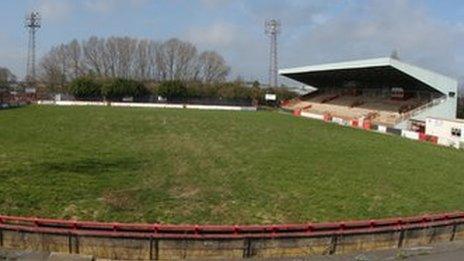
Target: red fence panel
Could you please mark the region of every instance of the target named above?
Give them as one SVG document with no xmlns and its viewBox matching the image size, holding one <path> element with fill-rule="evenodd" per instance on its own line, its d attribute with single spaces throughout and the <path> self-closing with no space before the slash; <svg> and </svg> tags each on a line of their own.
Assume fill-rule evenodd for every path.
<svg viewBox="0 0 464 261">
<path fill-rule="evenodd" d="M 216 239 L 253 238 L 295 237 L 308 236 L 371 233 L 377 231 L 397 231 L 401 229 L 436 226 L 460 223 L 464 223 L 464 212 L 455 212 L 442 214 L 425 215 L 414 217 L 384 219 L 327 223 L 264 225 L 181 225 L 145 224 L 110 223 L 36 218 L 32 217 L 22 217 L 0 216 L 0 229 L 41 233 L 68 234 L 96 236 L 148 238 L 187 238 L 191 239 L 202 238 Z"/>
</svg>

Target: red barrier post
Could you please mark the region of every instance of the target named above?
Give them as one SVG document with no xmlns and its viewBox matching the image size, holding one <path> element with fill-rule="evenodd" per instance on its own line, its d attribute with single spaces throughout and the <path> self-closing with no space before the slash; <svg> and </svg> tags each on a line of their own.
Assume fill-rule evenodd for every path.
<svg viewBox="0 0 464 261">
<path fill-rule="evenodd" d="M 369 225 L 371 229 L 375 228 L 376 223 L 375 222 L 374 220 L 370 220 L 369 223 Z"/>
<path fill-rule="evenodd" d="M 363 123 L 363 128 L 369 130 L 371 129 L 371 121 L 366 119 L 365 119 Z"/>
<path fill-rule="evenodd" d="M 306 230 L 308 233 L 314 232 L 313 231 L 314 228 L 312 224 L 308 224 Z"/>
<path fill-rule="evenodd" d="M 233 232 L 235 235 L 239 234 L 239 227 L 236 225 L 235 224 L 233 228 Z"/>
<path fill-rule="evenodd" d="M 398 219 L 397 222 L 398 230 L 402 230 L 403 226 L 401 225 L 403 224 L 402 219 Z"/>
<path fill-rule="evenodd" d="M 425 133 L 421 132 L 419 134 L 419 140 L 424 141 L 428 140 L 427 139 L 427 135 Z"/>
<path fill-rule="evenodd" d="M 339 224 L 339 232 L 342 233 L 343 233 L 344 229 L 345 231 L 346 226 L 347 225 L 343 222 Z"/>
<path fill-rule="evenodd" d="M 332 121 L 332 117 L 331 114 L 327 113 L 325 113 L 324 116 L 324 121 L 327 122 L 331 122 Z"/>
</svg>

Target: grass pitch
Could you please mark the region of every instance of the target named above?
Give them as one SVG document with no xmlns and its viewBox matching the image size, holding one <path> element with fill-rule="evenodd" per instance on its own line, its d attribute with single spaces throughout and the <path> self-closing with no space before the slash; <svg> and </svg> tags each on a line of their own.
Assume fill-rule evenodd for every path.
<svg viewBox="0 0 464 261">
<path fill-rule="evenodd" d="M 177 223 L 210 223 L 214 224 L 287 223 L 372 218 L 458 210 L 464 208 L 464 152 L 408 140 L 270 112 L 232 112 L 91 107 L 71 107 L 32 106 L 24 108 L 0 111 L 0 214 L 110 221 Z"/>
</svg>

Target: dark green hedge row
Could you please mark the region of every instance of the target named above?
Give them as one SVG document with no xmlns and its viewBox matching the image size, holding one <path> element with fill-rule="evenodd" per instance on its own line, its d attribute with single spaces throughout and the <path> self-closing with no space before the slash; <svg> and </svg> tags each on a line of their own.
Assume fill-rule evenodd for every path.
<svg viewBox="0 0 464 261">
<path fill-rule="evenodd" d="M 83 100 L 100 100 L 104 99 L 112 101 L 119 101 L 126 97 L 131 97 L 135 100 L 141 100 L 151 96 L 161 96 L 168 100 L 190 99 L 188 98 L 200 99 L 204 98 L 213 99 L 250 100 L 263 102 L 265 93 L 273 93 L 277 94 L 279 100 L 294 98 L 297 94 L 284 88 L 265 89 L 261 88 L 256 84 L 251 87 L 247 86 L 241 82 L 229 82 L 214 84 L 206 84 L 198 82 L 166 81 L 158 83 L 148 82 L 143 82 L 125 79 L 100 79 L 89 77 L 82 77 L 74 80 L 69 85 L 68 90 L 76 99 Z"/>
<path fill-rule="evenodd" d="M 69 84 L 69 92 L 78 99 L 83 100 L 96 100 L 105 98 L 106 100 L 118 101 L 125 97 L 132 97 L 136 98 L 145 96 L 150 94 L 150 93 L 143 83 L 133 80 L 115 78 L 117 79 L 97 79 L 90 77 L 82 77 L 74 80 Z"/>
</svg>

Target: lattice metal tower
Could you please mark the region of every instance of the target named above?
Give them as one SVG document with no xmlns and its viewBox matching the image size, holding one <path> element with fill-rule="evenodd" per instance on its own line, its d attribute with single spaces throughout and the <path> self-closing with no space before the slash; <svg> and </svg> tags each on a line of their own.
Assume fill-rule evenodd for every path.
<svg viewBox="0 0 464 261">
<path fill-rule="evenodd" d="M 271 20 L 266 20 L 265 25 L 265 33 L 269 36 L 270 40 L 270 46 L 269 69 L 269 86 L 274 87 L 278 87 L 278 60 L 277 41 L 277 37 L 281 31 L 281 25 L 280 21 L 273 19 L 269 19 Z"/>
<path fill-rule="evenodd" d="M 39 12 L 32 12 L 27 15 L 25 21 L 25 25 L 29 31 L 28 50 L 27 63 L 27 67 L 26 80 L 29 82 L 35 83 L 36 77 L 36 33 L 41 26 L 41 18 Z"/>
</svg>

